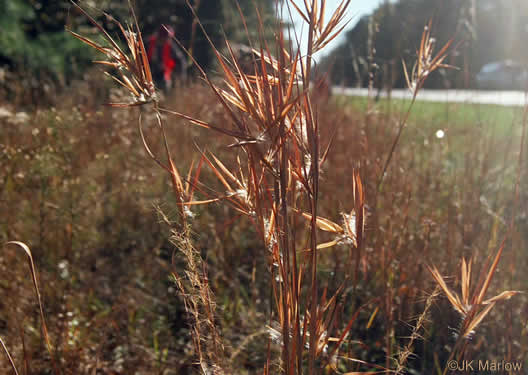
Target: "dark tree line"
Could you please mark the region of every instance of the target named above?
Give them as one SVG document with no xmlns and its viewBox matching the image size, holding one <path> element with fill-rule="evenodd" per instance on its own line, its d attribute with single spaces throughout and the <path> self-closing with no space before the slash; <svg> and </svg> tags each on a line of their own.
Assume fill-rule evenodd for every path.
<svg viewBox="0 0 528 375">
<path fill-rule="evenodd" d="M 44 75 L 67 84 L 68 78 L 77 76 L 89 65 L 93 57 L 91 51 L 65 31 L 65 26 L 89 35 L 93 27 L 79 11 L 67 0 L 0 0 L 0 68 L 29 74 L 37 79 Z M 176 37 L 188 48 L 192 49 L 193 54 L 204 68 L 210 65 L 212 57 L 211 51 L 203 33 L 193 19 L 192 13 L 184 0 L 133 0 L 132 2 L 145 36 L 155 32 L 163 24 L 172 26 L 175 30 Z M 234 0 L 190 0 L 206 31 L 215 43 L 221 43 L 224 37 L 238 42 L 246 39 Z M 107 12 L 123 23 L 131 20 L 127 1 L 101 0 L 79 1 L 78 3 L 106 27 L 117 32 L 114 25 L 106 18 L 103 12 Z M 260 8 L 263 21 L 268 25 L 275 21 L 273 0 L 244 0 L 238 2 L 247 18 L 250 34 L 255 36 L 258 25 L 254 3 Z"/>
<path fill-rule="evenodd" d="M 427 83 L 427 87 L 444 88 L 456 87 L 461 88 L 473 86 L 475 75 L 485 63 L 509 59 L 528 64 L 528 50 L 524 45 L 528 35 L 528 2 L 521 0 L 406 0 L 390 1 L 386 0 L 371 15 L 362 17 L 351 31 L 347 31 L 345 41 L 321 61 L 322 69 L 329 72 L 333 83 L 348 86 L 366 86 L 371 78 L 377 86 L 388 86 L 403 87 L 405 83 L 402 67 L 402 60 L 412 67 L 423 29 L 431 18 L 433 21 L 432 31 L 438 49 L 452 38 L 457 48 L 452 50 L 448 62 L 459 68 L 455 70 L 442 70 L 431 76 Z"/>
</svg>

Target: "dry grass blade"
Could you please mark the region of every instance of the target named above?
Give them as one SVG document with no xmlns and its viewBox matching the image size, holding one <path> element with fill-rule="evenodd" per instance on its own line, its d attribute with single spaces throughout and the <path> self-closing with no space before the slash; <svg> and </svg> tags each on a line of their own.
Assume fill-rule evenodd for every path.
<svg viewBox="0 0 528 375">
<path fill-rule="evenodd" d="M 214 130 L 220 133 L 248 141 L 254 141 L 255 139 L 245 134 L 218 127 L 208 123 L 186 115 L 176 111 L 170 110 L 163 108 L 159 108 L 159 111 L 171 114 L 182 118 L 190 122 L 195 125 L 208 129 Z"/>
<path fill-rule="evenodd" d="M 36 269 L 34 263 L 31 251 L 29 247 L 25 243 L 18 241 L 9 241 L 4 245 L 14 245 L 22 249 L 25 253 L 28 259 L 33 285 L 36 294 L 39 307 L 41 321 L 41 325 L 42 331 L 48 352 L 49 352 L 55 374 L 59 374 L 58 368 L 57 368 L 54 357 L 54 353 L 51 342 L 49 337 L 48 330 L 46 323 L 40 291 L 38 284 Z"/>
<path fill-rule="evenodd" d="M 166 170 L 166 171 L 170 173 L 170 171 L 169 167 L 162 163 L 159 159 L 153 152 L 150 147 L 147 141 L 143 131 L 142 120 L 142 116 L 140 113 L 138 121 L 138 126 L 140 135 L 144 148 L 149 156 L 162 168 Z"/>
<path fill-rule="evenodd" d="M 180 175 L 174 163 L 173 159 L 169 156 L 170 173 L 174 191 L 175 191 L 176 196 L 180 198 L 180 203 L 183 201 L 184 197 L 184 189 L 182 180 Z"/>
<path fill-rule="evenodd" d="M 428 266 L 427 267 L 436 281 L 442 289 L 450 302 L 455 309 L 465 317 L 467 310 L 461 303 L 457 295 L 448 288 L 443 278 L 440 274 L 436 267 L 432 268 Z"/>
<path fill-rule="evenodd" d="M 228 193 L 232 194 L 236 192 L 235 191 L 219 170 L 216 167 L 209 158 L 205 157 L 206 162 L 219 180 L 222 184 L 226 188 Z M 234 180 L 236 180 L 233 175 L 231 175 Z"/>
<path fill-rule="evenodd" d="M 229 42 L 225 41 L 229 52 L 232 65 L 236 68 L 234 72 L 218 52 L 217 57 L 223 71 L 229 92 L 222 89 L 216 89 L 225 100 L 235 106 L 240 110 L 249 114 L 257 124 L 260 130 L 267 132 L 274 127 L 287 116 L 300 97 L 292 97 L 293 88 L 298 82 L 296 75 L 296 63 L 290 71 L 282 67 L 273 59 L 268 51 L 259 52 L 253 49 L 252 53 L 260 58 L 262 75 L 247 75 L 241 67 Z M 287 88 L 285 93 L 282 93 L 282 73 L 288 74 Z M 273 75 L 267 74 L 266 63 L 273 69 Z M 279 93 L 280 100 L 273 94 L 275 85 Z M 258 64 L 254 62 L 255 71 L 258 71 Z"/>
<path fill-rule="evenodd" d="M 332 134 L 328 143 L 321 157 L 319 165 L 320 165 L 320 169 L 321 168 L 325 161 L 326 161 L 333 143 L 335 139 L 337 132 L 337 128 L 336 126 L 333 130 Z"/>
<path fill-rule="evenodd" d="M 515 295 L 521 293 L 520 291 L 503 291 L 503 292 L 496 296 L 486 300 L 481 303 L 483 304 L 487 304 L 494 303 L 501 300 L 507 300 L 514 296 Z"/>
<path fill-rule="evenodd" d="M 265 122 L 263 121 L 262 116 L 259 115 L 255 100 L 256 95 L 246 76 L 243 72 L 231 48 L 230 44 L 226 40 L 226 45 L 230 53 L 233 64 L 234 63 L 237 73 L 235 74 L 228 66 L 225 62 L 223 57 L 217 52 L 217 59 L 221 66 L 225 76 L 232 90 L 241 104 L 242 110 L 248 113 L 257 120 L 261 122 L 260 126 L 264 127 Z"/>
<path fill-rule="evenodd" d="M 355 221 L 356 227 L 354 232 L 350 232 L 355 234 L 355 238 L 357 242 L 357 247 L 361 250 L 364 233 L 365 223 L 365 195 L 363 185 L 358 171 L 354 171 L 353 180 L 353 189 Z"/>
<path fill-rule="evenodd" d="M 298 7 L 294 1 L 289 1 L 289 4 L 293 6 L 297 12 L 306 23 L 309 24 L 310 22 L 310 20 L 306 14 Z"/>
<path fill-rule="evenodd" d="M 19 375 L 16 366 L 10 353 L 1 337 L 0 338 L 0 343 L 7 357 L 9 362 L 12 369 L 16 375 Z"/>
<path fill-rule="evenodd" d="M 185 192 L 186 196 L 192 201 L 194 196 L 194 192 L 199 182 L 199 176 L 200 176 L 204 161 L 204 159 L 203 154 L 199 162 L 194 175 L 194 178 L 192 178 L 192 172 L 194 164 L 194 160 L 189 169 L 189 173 L 188 174 L 186 183 Z"/>
<path fill-rule="evenodd" d="M 371 315 L 367 323 L 366 327 L 367 331 L 371 327 L 374 320 L 374 319 L 379 311 L 379 306 L 377 306 Z"/>
<path fill-rule="evenodd" d="M 343 375 L 365 374 L 369 374 L 388 373 L 392 372 L 391 370 L 382 366 L 369 363 L 365 361 L 354 358 L 343 356 L 342 358 L 348 361 L 354 362 L 355 363 L 362 364 L 366 366 L 376 368 L 380 370 L 381 371 L 372 371 L 356 372 L 358 371 L 344 373 Z"/>
<path fill-rule="evenodd" d="M 229 170 L 215 155 L 211 153 L 212 158 L 214 159 L 216 163 L 220 168 L 226 176 L 230 178 L 230 180 L 236 183 L 240 189 L 245 189 L 245 188 L 244 184 L 237 179 Z"/>
<path fill-rule="evenodd" d="M 198 205 L 211 203 L 220 201 L 227 200 L 235 210 L 247 216 L 252 216 L 254 211 L 253 202 L 251 189 L 248 189 L 248 184 L 243 175 L 241 175 L 241 179 L 239 179 L 217 158 L 211 153 L 214 162 L 209 159 L 203 151 L 201 151 L 203 161 L 209 166 L 217 178 L 227 191 L 221 194 L 215 191 L 214 192 L 214 198 L 205 200 L 189 200 L 183 203 L 183 205 Z M 227 181 L 229 180 L 236 184 L 235 188 Z M 198 183 L 195 181 L 194 186 Z"/>
<path fill-rule="evenodd" d="M 491 310 L 495 305 L 495 301 L 487 306 L 481 311 L 468 323 L 466 328 L 464 332 L 463 333 L 462 337 L 466 338 L 470 337 L 476 328 L 484 318 Z"/>
<path fill-rule="evenodd" d="M 502 253 L 505 246 L 505 241 L 503 241 L 488 272 L 485 280 L 476 299 L 475 303 L 477 304 L 481 304 L 484 299 L 484 296 L 489 286 L 495 272 Z"/>
<path fill-rule="evenodd" d="M 404 59 L 402 59 L 403 70 L 405 79 L 407 84 L 407 86 L 411 91 L 413 86 L 413 85 L 409 76 L 407 66 Z"/>
<path fill-rule="evenodd" d="M 337 240 L 331 240 L 333 241 L 318 244 L 317 247 L 318 250 L 329 248 L 337 245 L 340 242 Z M 305 252 L 309 252 L 310 250 L 311 249 L 306 249 Z"/>
<path fill-rule="evenodd" d="M 321 217 L 318 216 L 316 219 L 316 223 L 318 228 L 324 231 L 339 234 L 344 232 L 343 228 L 339 225 L 335 223 L 328 219 Z M 299 210 L 295 209 L 293 210 L 298 213 L 299 213 L 306 219 L 310 221 L 312 220 L 312 215 L 308 213 L 304 212 L 300 212 Z"/>
<path fill-rule="evenodd" d="M 291 0 L 287 3 L 293 6 L 302 19 L 313 29 L 314 33 L 313 47 L 312 54 L 324 48 L 341 33 L 351 20 L 346 21 L 343 25 L 346 12 L 352 0 L 345 0 L 341 1 L 331 16 L 329 21 L 325 24 L 326 1 L 304 1 L 304 11 Z"/>
<path fill-rule="evenodd" d="M 341 334 L 338 340 L 336 345 L 333 349 L 328 358 L 332 358 L 336 353 L 339 348 L 348 334 L 353 324 L 359 315 L 361 308 L 359 308 L 354 314 L 349 321 L 347 325 Z"/>
<path fill-rule="evenodd" d="M 462 268 L 461 272 L 462 278 L 462 283 L 461 287 L 462 289 L 462 300 L 464 304 L 468 304 L 469 298 L 469 287 L 471 276 L 471 261 L 469 264 L 469 268 L 464 258 L 462 260 Z"/>
<path fill-rule="evenodd" d="M 344 18 L 347 10 L 352 0 L 345 0 L 347 1 L 342 1 L 336 10 L 332 15 L 331 19 L 323 29 L 324 20 L 323 18 L 325 13 L 321 13 L 319 21 L 319 25 L 320 34 L 315 44 L 315 51 L 320 50 L 324 48 L 342 32 L 344 28 L 348 25 L 351 20 L 349 20 L 343 23 Z M 323 4 L 325 3 L 323 0 Z"/>
</svg>

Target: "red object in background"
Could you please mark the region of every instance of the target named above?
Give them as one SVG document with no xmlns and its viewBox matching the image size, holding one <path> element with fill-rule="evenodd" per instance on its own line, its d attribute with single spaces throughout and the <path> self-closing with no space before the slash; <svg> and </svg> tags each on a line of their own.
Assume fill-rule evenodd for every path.
<svg viewBox="0 0 528 375">
<path fill-rule="evenodd" d="M 167 26 L 162 26 L 159 30 L 148 38 L 148 43 L 147 54 L 156 83 L 166 89 L 170 88 L 175 74 L 179 74 L 185 77 L 185 69 L 186 63 L 183 55 L 178 47 L 172 39 L 174 36 L 174 32 L 172 28 Z M 180 70 L 175 72 L 175 69 Z"/>
<path fill-rule="evenodd" d="M 171 79 L 173 69 L 174 69 L 177 63 L 176 62 L 172 57 L 171 54 L 171 47 L 168 43 L 164 43 L 162 49 L 162 61 L 164 69 L 164 78 L 166 81 Z"/>
</svg>

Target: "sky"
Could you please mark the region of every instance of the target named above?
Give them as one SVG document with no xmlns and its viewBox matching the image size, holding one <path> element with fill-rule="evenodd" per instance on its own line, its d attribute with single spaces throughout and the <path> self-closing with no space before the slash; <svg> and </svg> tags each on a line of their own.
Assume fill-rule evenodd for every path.
<svg viewBox="0 0 528 375">
<path fill-rule="evenodd" d="M 338 38 L 334 39 L 325 49 L 321 54 L 326 54 L 332 49 L 336 47 L 343 39 L 347 29 L 353 28 L 357 21 L 364 15 L 371 13 L 383 0 L 352 0 L 349 5 L 346 20 L 351 19 L 351 20 L 347 27 Z M 342 0 L 327 0 L 326 3 L 325 20 L 328 20 L 341 1 Z M 304 22 L 293 8 L 292 11 L 294 18 L 294 22 L 297 33 L 307 30 L 306 25 L 303 27 Z M 300 9 L 304 9 L 304 0 L 294 0 Z M 306 32 L 304 32 L 303 42 L 303 55 L 306 51 L 305 49 L 306 41 Z"/>
</svg>

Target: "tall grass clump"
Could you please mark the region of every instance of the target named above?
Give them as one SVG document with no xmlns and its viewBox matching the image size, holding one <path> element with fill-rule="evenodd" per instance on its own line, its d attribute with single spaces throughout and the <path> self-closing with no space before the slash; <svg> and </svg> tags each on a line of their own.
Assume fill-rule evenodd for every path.
<svg viewBox="0 0 528 375">
<path fill-rule="evenodd" d="M 144 146 L 150 156 L 169 173 L 181 212 L 181 225 L 178 246 L 187 258 L 187 280 L 192 286 L 189 294 L 176 275 L 180 289 L 185 295 L 186 305 L 194 318 L 195 347 L 204 373 L 226 371 L 219 354 L 214 323 L 214 301 L 206 285 L 198 281 L 207 276 L 195 264 L 188 226 L 194 205 L 223 201 L 248 218 L 260 235 L 267 252 L 274 305 L 274 312 L 269 315 L 270 336 L 279 336 L 282 360 L 279 365 L 287 374 L 300 373 L 306 367 L 311 374 L 324 362 L 335 367 L 335 355 L 355 318 L 350 319 L 344 330 L 334 339 L 330 335 L 337 327 L 337 293 L 327 297 L 326 289 L 320 297 L 317 267 L 317 250 L 330 245 L 317 243 L 317 229 L 330 230 L 337 236 L 335 242 L 347 242 L 351 248 L 358 248 L 362 240 L 364 198 L 359 173 L 355 175 L 354 193 L 356 198 L 351 211 L 343 214 L 343 227 L 317 215 L 319 188 L 319 172 L 327 151 L 321 152 L 317 118 L 309 94 L 312 67 L 311 56 L 337 35 L 335 31 L 342 22 L 348 2 L 341 4 L 328 23 L 324 22 L 324 5 L 317 2 L 303 10 L 295 8 L 309 23 L 308 56 L 305 60 L 291 52 L 281 31 L 276 36 L 277 47 L 274 52 L 265 43 L 254 50 L 253 72 L 243 72 L 227 40 L 228 59 L 211 43 L 212 48 L 224 75 L 223 87 L 217 86 L 199 66 L 202 75 L 231 120 L 231 126 L 220 126 L 159 107 L 139 29 L 122 29 L 132 55 L 129 59 L 105 31 L 101 30 L 110 44 L 110 50 L 78 35 L 74 35 L 110 57 L 108 65 L 125 68 L 118 82 L 131 91 L 135 105 L 153 102 L 155 116 L 165 145 L 166 163 L 152 153 L 140 127 Z M 192 123 L 232 137 L 235 142 L 230 145 L 236 156 L 236 169 L 231 170 L 211 152 L 201 151 L 200 165 L 205 163 L 217 177 L 223 190 L 201 186 L 197 178 L 187 179 L 186 188 L 171 156 L 161 117 L 162 111 L 188 120 Z M 214 343 L 213 356 L 202 356 L 200 325 L 204 314 L 211 323 L 211 338 Z M 302 217 L 309 220 L 308 236 L 302 241 L 295 228 Z M 192 200 L 195 188 L 206 196 L 206 200 Z M 264 372 L 273 372 L 271 358 L 269 354 Z M 308 238 L 309 244 L 306 252 L 301 246 Z"/>
<path fill-rule="evenodd" d="M 280 32 L 277 36 L 278 60 L 273 57 L 269 47 L 262 45 L 255 53 L 253 74 L 242 71 L 227 41 L 226 45 L 231 59 L 228 63 L 215 46 L 211 44 L 225 77 L 226 88 L 217 87 L 204 71 L 200 69 L 204 78 L 231 119 L 233 126 L 223 128 L 173 111 L 166 112 L 188 119 L 192 123 L 233 137 L 235 141 L 231 146 L 237 153 L 238 170 L 231 171 L 213 154 L 202 152 L 201 161 L 209 166 L 223 186 L 225 192 L 211 190 L 204 192 L 211 198 L 204 201 L 191 200 L 194 188 L 200 186 L 195 178 L 190 195 L 186 189 L 172 159 L 164 129 L 158 102 L 139 29 L 121 29 L 132 55 L 128 57 L 104 30 L 100 29 L 111 47 L 107 49 L 79 35 L 74 35 L 107 55 L 110 59 L 105 64 L 124 69 L 118 82 L 132 93 L 135 106 L 153 101 L 155 116 L 165 145 L 166 165 L 151 150 L 140 128 L 145 149 L 155 161 L 169 172 L 178 204 L 181 208 L 181 230 L 183 234 L 177 245 L 187 257 L 187 278 L 196 293 L 185 293 L 186 289 L 176 276 L 177 284 L 186 297 L 186 305 L 194 317 L 195 345 L 204 374 L 214 367 L 214 372 L 223 372 L 214 325 L 214 303 L 207 286 L 199 281 L 207 276 L 195 264 L 192 246 L 189 242 L 187 222 L 193 205 L 223 200 L 252 221 L 267 248 L 272 277 L 271 281 L 277 316 L 270 315 L 270 331 L 277 320 L 282 341 L 282 364 L 286 373 L 296 373 L 306 367 L 303 354 L 305 346 L 309 346 L 308 367 L 310 374 L 315 371 L 315 362 L 329 343 L 328 329 L 334 307 L 336 296 L 326 300 L 325 292 L 319 302 L 317 276 L 317 226 L 327 229 L 325 219 L 317 217 L 319 169 L 323 161 L 320 157 L 317 122 L 307 93 L 310 85 L 311 54 L 326 43 L 325 38 L 333 38 L 332 30 L 341 22 L 347 4 L 342 4 L 328 25 L 324 25 L 324 1 L 320 13 L 313 7 L 305 7 L 312 26 L 309 33 L 308 57 L 304 63 L 298 54 L 293 60 Z M 290 229 L 298 213 L 310 217 L 311 226 L 310 256 L 303 262 L 297 262 L 298 244 Z M 203 313 L 211 321 L 214 356 L 206 358 L 202 355 L 200 328 Z M 343 239 L 357 243 L 356 232 L 362 225 L 360 216 L 358 225 L 347 223 L 347 232 L 338 226 Z M 310 295 L 303 298 L 302 272 L 308 275 Z M 358 205 L 362 206 L 361 183 L 357 176 Z M 354 210 L 347 221 L 353 222 L 355 214 Z M 268 363 L 265 371 L 270 372 Z"/>
</svg>

